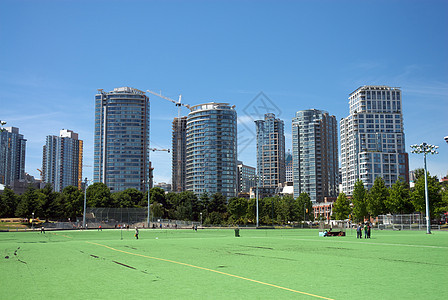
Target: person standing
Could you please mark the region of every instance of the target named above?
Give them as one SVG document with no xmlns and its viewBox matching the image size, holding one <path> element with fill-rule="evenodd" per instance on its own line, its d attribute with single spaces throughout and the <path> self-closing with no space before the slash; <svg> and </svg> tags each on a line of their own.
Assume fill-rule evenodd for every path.
<svg viewBox="0 0 448 300">
<path fill-rule="evenodd" d="M 362 238 L 362 228 L 360 224 L 359 222 L 356 230 L 357 232 L 357 239 Z"/>
<path fill-rule="evenodd" d="M 137 227 L 135 227 L 135 236 L 138 241 L 138 239 L 139 231 Z"/>
<path fill-rule="evenodd" d="M 367 238 L 369 238 L 370 240 L 371 234 L 371 225 L 369 222 L 367 229 Z"/>
<path fill-rule="evenodd" d="M 364 226 L 364 238 L 366 239 L 368 234 L 367 230 L 368 228 L 367 223 L 365 223 Z M 362 236 L 361 237 L 362 239 Z"/>
</svg>

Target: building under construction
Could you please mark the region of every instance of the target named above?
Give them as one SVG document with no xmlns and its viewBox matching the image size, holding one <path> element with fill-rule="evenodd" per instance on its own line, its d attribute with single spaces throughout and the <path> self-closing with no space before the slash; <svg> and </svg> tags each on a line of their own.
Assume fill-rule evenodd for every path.
<svg viewBox="0 0 448 300">
<path fill-rule="evenodd" d="M 172 125 L 172 185 L 172 192 L 183 192 L 186 188 L 185 184 L 186 172 L 186 131 L 187 117 L 182 117 L 178 118 L 174 118 Z"/>
</svg>

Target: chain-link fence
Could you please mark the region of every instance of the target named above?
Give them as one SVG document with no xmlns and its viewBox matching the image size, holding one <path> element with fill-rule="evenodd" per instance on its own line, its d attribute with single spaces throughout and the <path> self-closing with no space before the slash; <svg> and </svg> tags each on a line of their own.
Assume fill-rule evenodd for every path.
<svg viewBox="0 0 448 300">
<path fill-rule="evenodd" d="M 423 218 L 421 214 L 401 214 L 399 215 L 378 215 L 377 228 L 380 229 L 407 230 L 419 230 L 426 229 L 426 222 Z"/>
</svg>

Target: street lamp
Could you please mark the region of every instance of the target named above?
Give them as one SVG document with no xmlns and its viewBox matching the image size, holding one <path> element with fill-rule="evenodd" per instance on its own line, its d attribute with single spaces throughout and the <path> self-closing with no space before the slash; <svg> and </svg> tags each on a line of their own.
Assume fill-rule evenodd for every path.
<svg viewBox="0 0 448 300">
<path fill-rule="evenodd" d="M 83 218 L 83 227 L 85 230 L 86 226 L 86 195 L 88 184 L 88 180 L 86 176 L 85 180 L 85 184 L 84 199 Z"/>
<path fill-rule="evenodd" d="M 147 201 L 148 205 L 147 212 L 147 217 L 148 215 L 147 222 L 147 228 L 150 228 L 150 176 L 148 176 L 147 185 L 147 196 L 148 194 Z"/>
<path fill-rule="evenodd" d="M 431 234 L 430 218 L 429 207 L 428 186 L 427 181 L 427 174 L 426 155 L 429 154 L 437 154 L 439 153 L 435 150 L 439 147 L 438 146 L 432 145 L 425 143 L 420 143 L 422 144 L 417 144 L 409 146 L 413 149 L 411 153 L 421 154 L 422 152 L 424 155 L 424 165 L 425 187 L 425 196 L 426 214 L 427 234 Z"/>
<path fill-rule="evenodd" d="M 260 176 L 256 176 L 256 226 L 258 229 L 259 225 L 259 182 Z"/>
</svg>

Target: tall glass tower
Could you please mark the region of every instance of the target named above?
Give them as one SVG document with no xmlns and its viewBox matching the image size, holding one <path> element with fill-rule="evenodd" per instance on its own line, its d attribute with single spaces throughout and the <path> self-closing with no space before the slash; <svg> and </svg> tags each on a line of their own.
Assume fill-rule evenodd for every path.
<svg viewBox="0 0 448 300">
<path fill-rule="evenodd" d="M 149 156 L 149 139 L 150 105 L 148 98 L 143 91 L 128 87 L 121 87 L 107 93 L 100 89 L 95 98 L 95 133 L 94 156 L 94 182 L 101 182 L 106 184 L 112 192 L 121 191 L 130 188 L 135 188 L 141 191 L 146 191 L 146 185 L 149 180 L 150 169 Z"/>
<path fill-rule="evenodd" d="M 5 130 L 0 132 L 0 184 L 11 185 L 14 180 L 19 180 L 25 178 L 25 160 L 26 140 L 22 134 L 19 134 L 19 128 L 13 127 L 6 127 Z"/>
<path fill-rule="evenodd" d="M 376 177 L 380 176 L 384 179 L 386 186 L 390 186 L 399 179 L 409 182 L 408 155 L 405 151 L 405 138 L 403 125 L 402 104 L 402 94 L 400 89 L 387 86 L 362 86 L 350 94 L 349 99 L 350 115 L 340 120 L 342 191 L 351 196 L 355 183 L 358 179 L 362 180 L 366 189 L 370 189 Z"/>
<path fill-rule="evenodd" d="M 60 192 L 67 186 L 75 186 L 81 189 L 82 177 L 83 145 L 83 141 L 78 139 L 78 134 L 70 130 L 60 130 L 60 136 L 47 136 L 46 141 L 46 145 L 43 146 L 43 154 L 42 175 L 44 182 L 52 184 L 55 191 Z"/>
<path fill-rule="evenodd" d="M 275 114 L 269 113 L 265 115 L 264 120 L 255 120 L 257 136 L 257 171 L 259 183 L 261 187 L 277 188 L 286 181 L 285 158 L 285 146 L 284 123 L 282 119 L 275 118 Z"/>
<path fill-rule="evenodd" d="M 339 177 L 338 159 L 337 122 L 335 116 L 330 116 L 326 111 L 311 109 L 296 112 L 296 117 L 292 120 L 293 146 L 293 167 L 294 197 L 298 197 L 303 192 L 308 193 L 312 202 L 323 202 L 325 197 L 336 197 L 338 194 L 338 175 Z"/>
<path fill-rule="evenodd" d="M 234 107 L 226 103 L 212 103 L 201 104 L 191 107 L 191 111 L 188 115 L 187 120 L 187 153 L 186 176 L 186 189 L 198 194 L 206 192 L 210 194 L 216 193 L 220 193 L 226 197 L 232 197 L 236 196 L 237 186 L 237 114 Z"/>
</svg>

